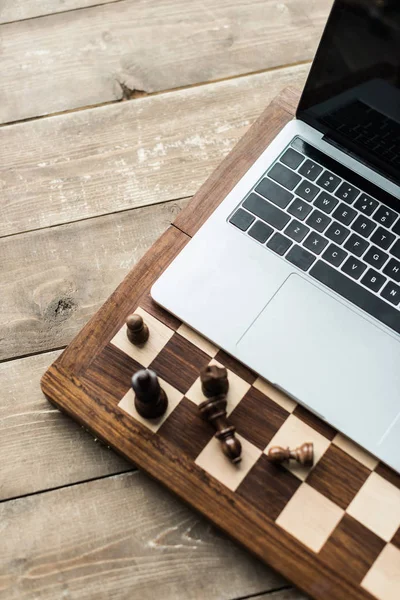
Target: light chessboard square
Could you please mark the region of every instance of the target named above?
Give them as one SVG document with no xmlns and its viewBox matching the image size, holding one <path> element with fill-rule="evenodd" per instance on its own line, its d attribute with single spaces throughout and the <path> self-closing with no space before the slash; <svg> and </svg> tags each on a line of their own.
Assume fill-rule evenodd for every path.
<svg viewBox="0 0 400 600">
<path fill-rule="evenodd" d="M 253 386 L 258 390 L 268 397 L 287 411 L 287 412 L 292 413 L 296 407 L 297 403 L 282 392 L 273 386 L 263 378 L 260 377 L 254 382 Z"/>
<path fill-rule="evenodd" d="M 319 492 L 310 487 L 307 483 L 302 483 L 283 510 L 276 521 L 277 524 L 314 552 L 319 552 L 340 521 L 344 514 L 343 510 Z"/>
<path fill-rule="evenodd" d="M 142 316 L 150 331 L 150 335 L 148 341 L 142 346 L 135 346 L 127 339 L 127 328 L 125 324 L 112 339 L 111 343 L 144 367 L 147 368 L 162 350 L 175 332 L 141 308 L 139 307 L 133 312 Z"/>
<path fill-rule="evenodd" d="M 361 586 L 373 595 L 379 600 L 399 600 L 400 596 L 400 550 L 395 547 L 391 544 L 387 544 L 363 580 Z"/>
<path fill-rule="evenodd" d="M 210 441 L 196 459 L 195 463 L 229 489 L 235 491 L 262 454 L 260 450 L 241 436 L 237 434 L 237 439 L 239 439 L 242 445 L 242 459 L 240 463 L 234 464 L 223 454 L 220 443 L 214 436 Z"/>
<path fill-rule="evenodd" d="M 328 448 L 331 442 L 321 434 L 305 423 L 295 415 L 291 414 L 277 432 L 268 445 L 265 451 L 267 453 L 272 446 L 280 446 L 294 448 L 306 442 L 312 442 L 314 445 L 314 466 L 316 465 Z M 312 468 L 302 466 L 294 461 L 283 463 L 283 466 L 292 472 L 295 476 L 304 481 Z"/>
<path fill-rule="evenodd" d="M 182 324 L 177 330 L 177 333 L 196 346 L 212 358 L 214 358 L 220 349 L 211 342 L 193 330 L 189 328 L 186 324 Z"/>
<path fill-rule="evenodd" d="M 396 532 L 400 525 L 400 490 L 391 483 L 373 471 L 347 509 L 347 513 L 357 520 L 385 541 L 390 541 Z"/>
<path fill-rule="evenodd" d="M 180 392 L 166 382 L 159 378 L 161 388 L 165 391 L 168 398 L 168 408 L 164 415 L 155 419 L 144 419 L 137 411 L 134 404 L 135 396 L 132 388 L 128 391 L 119 403 L 118 406 L 132 417 L 154 433 L 158 431 L 161 426 L 168 418 L 184 397 Z"/>
</svg>

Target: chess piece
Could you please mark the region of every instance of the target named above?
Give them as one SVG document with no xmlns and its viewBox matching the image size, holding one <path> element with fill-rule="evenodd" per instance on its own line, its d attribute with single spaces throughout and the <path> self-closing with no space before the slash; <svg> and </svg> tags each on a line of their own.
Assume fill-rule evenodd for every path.
<svg viewBox="0 0 400 600">
<path fill-rule="evenodd" d="M 314 452 L 313 443 L 307 442 L 298 447 L 293 450 L 277 446 L 271 447 L 268 452 L 268 458 L 271 462 L 279 464 L 293 459 L 301 465 L 307 467 L 313 466 L 314 460 Z"/>
<path fill-rule="evenodd" d="M 146 343 L 149 337 L 149 330 L 148 326 L 144 323 L 143 319 L 140 315 L 136 314 L 132 314 L 127 317 L 126 323 L 127 327 L 127 336 L 130 342 L 135 345 L 142 345 Z"/>
<path fill-rule="evenodd" d="M 229 424 L 226 413 L 227 403 L 227 394 L 229 387 L 226 369 L 213 365 L 205 368 L 200 375 L 202 386 L 202 390 L 207 399 L 199 405 L 199 409 L 203 418 L 212 424 L 216 431 L 215 437 L 221 442 L 222 450 L 232 463 L 237 463 L 241 461 L 241 453 L 242 449 L 240 441 L 235 436 L 236 427 Z"/>
<path fill-rule="evenodd" d="M 148 369 L 142 369 L 133 375 L 132 380 L 132 387 L 135 394 L 135 407 L 137 411 L 143 418 L 150 419 L 159 418 L 166 412 L 168 405 L 168 400 L 165 392 L 161 387 L 155 372 Z"/>
</svg>

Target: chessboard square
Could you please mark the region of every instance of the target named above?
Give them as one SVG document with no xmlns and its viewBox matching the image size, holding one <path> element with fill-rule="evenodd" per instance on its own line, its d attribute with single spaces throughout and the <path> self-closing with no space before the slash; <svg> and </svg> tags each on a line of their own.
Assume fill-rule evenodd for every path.
<svg viewBox="0 0 400 600">
<path fill-rule="evenodd" d="M 263 450 L 288 417 L 289 413 L 264 395 L 259 391 L 252 387 L 233 411 L 230 415 L 230 422 L 236 427 L 236 431 L 260 449 Z"/>
<path fill-rule="evenodd" d="M 145 311 L 139 307 L 133 312 L 142 316 L 149 329 L 150 334 L 148 340 L 144 345 L 136 346 L 129 341 L 127 337 L 127 328 L 125 324 L 112 339 L 111 343 L 125 353 L 144 367 L 147 368 L 161 351 L 173 335 L 174 331 Z"/>
<path fill-rule="evenodd" d="M 215 357 L 215 360 L 220 363 L 224 366 L 230 371 L 236 374 L 240 378 L 245 380 L 248 384 L 253 384 L 257 378 L 254 372 L 247 367 L 232 356 L 220 349 L 218 353 Z"/>
<path fill-rule="evenodd" d="M 214 435 L 215 431 L 212 426 L 205 421 L 201 416 L 198 407 L 186 398 L 184 398 L 178 405 L 166 421 L 164 421 L 158 432 L 158 436 L 168 442 L 174 444 L 179 450 L 179 454 L 184 453 L 194 461 L 196 458 Z"/>
<path fill-rule="evenodd" d="M 343 516 L 345 512 L 330 500 L 312 488 L 306 483 L 302 483 L 285 507 L 276 521 L 277 524 L 310 549 L 315 552 L 319 552 Z"/>
<path fill-rule="evenodd" d="M 184 394 L 188 391 L 198 377 L 200 371 L 206 367 L 210 359 L 204 352 L 177 333 L 175 333 L 168 342 L 163 349 L 152 362 L 150 366 L 158 375 Z"/>
<path fill-rule="evenodd" d="M 391 540 L 400 525 L 400 490 L 392 484 L 376 473 L 372 472 L 347 509 L 348 513 L 387 542 Z"/>
<path fill-rule="evenodd" d="M 229 384 L 229 390 L 227 396 L 227 414 L 229 415 L 243 398 L 250 388 L 250 384 L 245 381 L 228 369 L 227 369 Z M 185 393 L 186 397 L 199 406 L 205 399 L 205 398 L 202 392 L 200 377 L 198 377 L 190 389 Z M 216 365 L 220 367 L 223 366 L 214 359 L 209 362 L 209 365 Z"/>
<path fill-rule="evenodd" d="M 177 333 L 197 347 L 201 349 L 205 353 L 213 359 L 219 351 L 218 347 L 195 331 L 183 323 L 177 330 Z"/>
<path fill-rule="evenodd" d="M 307 424 L 313 429 L 331 441 L 336 437 L 337 431 L 325 421 L 300 404 L 298 404 L 293 413 L 295 415 L 301 420 Z"/>
<path fill-rule="evenodd" d="M 391 541 L 391 543 L 399 549 L 400 549 L 400 526 L 399 528 L 393 537 Z"/>
<path fill-rule="evenodd" d="M 391 544 L 387 544 L 362 582 L 362 587 L 373 595 L 379 600 L 398 600 L 400 596 L 400 550 L 396 548 Z"/>
<path fill-rule="evenodd" d="M 306 481 L 309 485 L 323 494 L 342 508 L 346 509 L 370 474 L 370 470 L 336 446 L 331 444 L 318 463 L 308 476 Z"/>
<path fill-rule="evenodd" d="M 133 390 L 131 389 L 127 392 L 118 405 L 118 407 L 126 412 L 137 421 L 155 433 L 159 430 L 161 426 L 168 418 L 182 400 L 184 395 L 160 378 L 159 380 L 161 388 L 165 390 L 168 400 L 168 408 L 164 415 L 155 419 L 146 419 L 139 415 L 135 407 L 135 402 L 134 404 L 135 396 Z"/>
<path fill-rule="evenodd" d="M 349 515 L 345 514 L 343 518 L 333 532 L 321 550 L 319 556 L 321 560 L 328 564 L 336 573 L 340 573 L 355 583 L 360 583 L 385 546 L 385 542 Z"/>
<path fill-rule="evenodd" d="M 292 413 L 297 406 L 297 403 L 286 395 L 286 394 L 276 388 L 271 384 L 265 380 L 260 377 L 253 384 L 254 387 L 283 408 L 288 412 Z"/>
<path fill-rule="evenodd" d="M 237 464 L 233 464 L 223 453 L 220 442 L 214 437 L 213 437 L 197 458 L 195 463 L 210 475 L 212 476 L 232 491 L 235 491 L 253 466 L 262 454 L 260 450 L 239 435 L 236 435 L 242 445 L 242 458 L 241 462 Z"/>
<path fill-rule="evenodd" d="M 264 453 L 256 463 L 244 479 L 235 492 L 241 496 L 257 509 L 274 521 L 275 521 L 293 495 L 301 484 L 300 480 L 288 471 L 279 465 L 275 465 L 270 462 Z"/>
<path fill-rule="evenodd" d="M 330 441 L 303 421 L 291 413 L 287 419 L 269 443 L 265 451 L 267 454 L 271 447 L 276 446 L 295 448 L 306 442 L 312 442 L 314 446 L 314 467 L 326 451 L 330 444 Z M 284 466 L 300 479 L 304 481 L 312 468 L 302 466 L 298 463 L 294 461 L 284 462 Z"/>
<path fill-rule="evenodd" d="M 366 451 L 354 442 L 342 434 L 338 433 L 333 440 L 333 444 L 338 447 L 352 457 L 369 469 L 373 471 L 377 465 L 379 461 L 372 455 Z"/>
</svg>

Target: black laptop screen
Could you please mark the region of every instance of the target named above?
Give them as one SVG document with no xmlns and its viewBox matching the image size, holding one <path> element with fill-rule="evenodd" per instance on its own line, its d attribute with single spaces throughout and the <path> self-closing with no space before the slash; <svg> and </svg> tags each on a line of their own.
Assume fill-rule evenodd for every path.
<svg viewBox="0 0 400 600">
<path fill-rule="evenodd" d="M 400 182 L 400 0 L 336 0 L 331 13 L 299 105 L 297 116 L 324 133 L 333 141 L 396 182 Z"/>
</svg>

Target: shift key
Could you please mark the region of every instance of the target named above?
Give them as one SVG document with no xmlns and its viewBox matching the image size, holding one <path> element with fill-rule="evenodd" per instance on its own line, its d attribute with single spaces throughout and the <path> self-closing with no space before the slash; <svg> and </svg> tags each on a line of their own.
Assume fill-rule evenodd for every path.
<svg viewBox="0 0 400 600">
<path fill-rule="evenodd" d="M 280 231 L 286 226 L 291 217 L 273 205 L 256 194 L 251 193 L 248 198 L 244 201 L 243 206 L 245 208 L 250 212 Z"/>
</svg>

